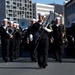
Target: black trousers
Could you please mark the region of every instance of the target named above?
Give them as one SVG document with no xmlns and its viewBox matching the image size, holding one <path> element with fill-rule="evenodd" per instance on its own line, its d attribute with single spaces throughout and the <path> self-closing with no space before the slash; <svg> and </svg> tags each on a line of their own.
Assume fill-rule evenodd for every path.
<svg viewBox="0 0 75 75">
<path fill-rule="evenodd" d="M 4 61 L 8 61 L 8 57 L 9 47 L 9 39 L 5 39 L 4 41 L 2 38 L 1 42 L 2 48 L 2 56 Z"/>
<path fill-rule="evenodd" d="M 34 41 L 32 42 L 30 42 L 29 47 L 31 59 L 32 61 L 36 61 L 37 59 L 37 50 L 35 50 L 35 45 Z"/>
<path fill-rule="evenodd" d="M 10 45 L 9 50 L 9 56 L 10 60 L 13 60 L 14 58 L 14 51 L 15 43 L 15 39 L 11 38 L 13 39 L 10 39 L 9 47 Z"/>
<path fill-rule="evenodd" d="M 42 38 L 39 40 L 38 49 L 37 48 L 38 54 L 38 64 L 39 66 L 43 66 L 47 65 L 48 53 L 49 45 L 49 41 L 47 37 L 46 38 Z"/>
<path fill-rule="evenodd" d="M 20 54 L 20 48 L 21 40 L 19 39 L 15 39 L 15 44 L 14 53 L 14 57 L 15 59 L 19 58 Z"/>
<path fill-rule="evenodd" d="M 57 61 L 63 60 L 62 59 L 62 51 L 60 46 L 61 46 L 59 41 L 55 40 L 57 41 L 54 41 L 53 45 L 54 44 L 53 48 L 54 50 L 54 56 Z"/>
</svg>

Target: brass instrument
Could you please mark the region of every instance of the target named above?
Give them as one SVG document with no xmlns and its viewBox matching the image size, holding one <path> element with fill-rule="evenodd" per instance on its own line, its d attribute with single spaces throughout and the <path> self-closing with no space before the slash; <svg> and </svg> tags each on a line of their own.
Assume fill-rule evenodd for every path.
<svg viewBox="0 0 75 75">
<path fill-rule="evenodd" d="M 12 27 L 9 26 L 6 28 L 6 32 L 10 35 L 11 33 L 11 36 L 14 32 L 14 29 Z"/>
<path fill-rule="evenodd" d="M 46 20 L 45 18 L 45 20 L 36 33 L 35 32 L 34 39 L 36 45 L 39 39 L 43 33 L 45 31 L 42 31 L 42 29 L 48 32 L 52 32 L 53 31 L 51 27 L 51 25 L 49 21 L 51 16 L 51 11 L 49 15 L 47 18 Z M 48 26 L 50 26 L 50 29 L 47 29 Z"/>
<path fill-rule="evenodd" d="M 7 35 L 8 33 L 11 39 L 12 37 L 13 39 L 13 35 L 15 31 L 13 30 L 15 29 L 9 26 L 6 28 Z"/>
<path fill-rule="evenodd" d="M 23 18 L 18 21 L 18 22 L 22 30 L 26 29 L 29 25 L 29 21 L 26 19 Z"/>
</svg>

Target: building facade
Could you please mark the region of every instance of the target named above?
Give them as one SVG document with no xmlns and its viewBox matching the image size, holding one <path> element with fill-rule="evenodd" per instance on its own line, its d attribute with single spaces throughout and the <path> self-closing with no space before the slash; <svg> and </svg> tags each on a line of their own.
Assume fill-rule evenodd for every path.
<svg viewBox="0 0 75 75">
<path fill-rule="evenodd" d="M 33 16 L 32 4 L 32 0 L 0 0 L 0 24 L 1 22 L 4 18 L 6 18 L 10 21 L 13 20 L 11 21 L 17 22 L 21 19 L 24 18 L 28 20 L 31 20 Z"/>
<path fill-rule="evenodd" d="M 36 14 L 41 13 L 43 13 L 44 14 L 46 18 L 44 19 L 47 19 L 50 13 L 51 10 L 51 13 L 49 21 L 50 22 L 56 18 L 56 17 L 60 17 L 61 19 L 61 23 L 64 24 L 64 20 L 63 11 L 63 5 L 54 4 L 56 5 L 52 4 L 48 4 L 47 6 L 47 4 L 33 3 L 33 18 L 38 19 L 38 15 Z M 59 11 L 58 9 L 59 7 Z"/>
<path fill-rule="evenodd" d="M 54 15 L 55 13 L 54 18 L 59 17 L 61 18 L 61 22 L 64 26 L 64 11 L 63 11 L 64 9 L 64 5 L 61 5 L 59 4 L 54 3 L 49 5 L 54 5 Z"/>
<path fill-rule="evenodd" d="M 52 5 L 43 4 L 39 3 L 33 3 L 33 18 L 38 19 L 38 13 L 42 13 L 46 16 L 50 14 L 50 11 L 54 11 L 54 6 Z"/>
<path fill-rule="evenodd" d="M 75 0 L 70 0 L 67 2 L 65 2 L 64 7 L 64 13 L 65 25 L 67 26 L 71 25 L 71 23 L 75 21 Z"/>
</svg>

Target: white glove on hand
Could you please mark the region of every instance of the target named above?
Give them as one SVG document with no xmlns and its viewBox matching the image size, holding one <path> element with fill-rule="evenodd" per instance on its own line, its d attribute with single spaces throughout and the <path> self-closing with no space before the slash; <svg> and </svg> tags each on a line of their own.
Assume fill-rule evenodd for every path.
<svg viewBox="0 0 75 75">
<path fill-rule="evenodd" d="M 48 27 L 43 27 L 44 30 L 50 33 L 50 32 L 54 31 L 51 29 L 46 28 Z"/>
<path fill-rule="evenodd" d="M 32 41 L 33 41 L 33 35 L 31 33 L 29 36 L 29 40 Z"/>
</svg>

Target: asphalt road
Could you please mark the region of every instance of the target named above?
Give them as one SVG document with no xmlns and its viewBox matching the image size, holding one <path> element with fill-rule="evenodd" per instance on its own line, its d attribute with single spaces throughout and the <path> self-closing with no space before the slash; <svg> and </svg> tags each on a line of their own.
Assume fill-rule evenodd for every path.
<svg viewBox="0 0 75 75">
<path fill-rule="evenodd" d="M 9 62 L 5 63 L 2 61 L 2 58 L 0 58 L 0 71 L 0 75 L 75 75 L 75 60 L 73 59 L 67 58 L 63 58 L 63 62 L 61 63 L 53 61 L 55 60 L 51 58 L 48 58 L 48 66 L 44 69 L 40 69 L 38 66 L 37 61 L 36 63 L 32 62 L 31 61 L 29 57 L 25 57 L 23 58 L 24 57 L 20 58 L 17 60 L 13 62 Z M 2 56 L 1 53 L 1 48 L 0 51 L 0 57 Z"/>
<path fill-rule="evenodd" d="M 6 63 L 2 62 L 2 59 L 0 59 L 0 75 L 75 75 L 75 63 L 74 59 L 63 59 L 63 62 L 61 63 L 56 62 L 52 59 L 50 59 L 52 58 L 48 59 L 48 66 L 44 69 L 40 69 L 38 66 L 37 61 L 36 63 L 32 63 L 29 58 L 19 58 L 19 59 L 13 62 L 8 62 Z"/>
</svg>

